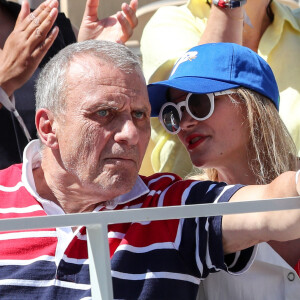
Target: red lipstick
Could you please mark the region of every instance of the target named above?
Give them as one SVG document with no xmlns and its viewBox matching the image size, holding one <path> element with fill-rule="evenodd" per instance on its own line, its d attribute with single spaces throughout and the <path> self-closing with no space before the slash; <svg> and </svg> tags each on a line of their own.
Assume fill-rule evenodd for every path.
<svg viewBox="0 0 300 300">
<path fill-rule="evenodd" d="M 188 136 L 185 141 L 186 141 L 187 146 L 188 150 L 192 150 L 199 146 L 201 144 L 206 140 L 206 136 L 199 134 L 192 134 Z"/>
</svg>

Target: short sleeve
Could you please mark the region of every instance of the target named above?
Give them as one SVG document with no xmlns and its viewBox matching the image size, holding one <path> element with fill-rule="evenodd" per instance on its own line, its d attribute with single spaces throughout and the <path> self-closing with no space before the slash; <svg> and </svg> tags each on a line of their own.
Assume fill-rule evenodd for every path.
<svg viewBox="0 0 300 300">
<path fill-rule="evenodd" d="M 230 273 L 234 273 L 238 274 L 243 272 L 249 268 L 255 257 L 256 247 L 252 247 L 230 255 L 224 255 L 222 240 L 222 216 L 212 216 L 210 217 L 204 217 L 193 219 L 185 219 L 182 223 L 182 236 L 179 250 L 188 262 L 188 264 L 200 278 L 205 278 L 210 274 L 222 270 Z M 233 194 L 242 187 L 242 185 L 228 186 L 224 183 L 216 183 L 208 181 L 197 183 L 191 190 L 184 205 L 207 203 L 228 202 Z"/>
</svg>

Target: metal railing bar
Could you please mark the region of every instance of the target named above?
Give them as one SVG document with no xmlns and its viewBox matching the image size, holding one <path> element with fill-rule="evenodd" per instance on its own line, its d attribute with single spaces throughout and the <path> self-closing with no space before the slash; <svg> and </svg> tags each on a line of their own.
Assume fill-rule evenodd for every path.
<svg viewBox="0 0 300 300">
<path fill-rule="evenodd" d="M 91 288 L 91 292 L 93 299 L 105 300 L 109 300 L 113 299 L 113 293 L 111 273 L 110 257 L 108 240 L 108 236 L 107 225 L 95 225 L 87 226 L 87 238 L 89 261 L 89 267 Z"/>
<path fill-rule="evenodd" d="M 57 227 L 63 227 L 86 226 L 87 230 L 87 237 L 89 264 L 91 287 L 91 292 L 93 300 L 113 300 L 113 294 L 110 260 L 107 225 L 115 223 L 126 223 L 135 221 L 143 221 L 173 219 L 200 217 L 219 215 L 244 213 L 293 209 L 300 209 L 300 197 L 291 197 L 278 199 L 249 201 L 230 203 L 199 204 L 195 205 L 135 209 L 115 211 L 105 211 L 97 213 L 85 213 L 49 216 L 6 219 L 0 220 L 0 231 L 8 231 L 30 229 L 37 229 Z"/>
<path fill-rule="evenodd" d="M 219 215 L 246 213 L 254 212 L 271 211 L 295 209 L 300 209 L 300 197 L 285 198 L 265 200 L 245 201 L 241 202 L 227 203 L 201 204 L 181 206 L 176 206 L 153 208 L 146 208 L 111 211 L 104 211 L 96 213 L 82 213 L 62 215 L 57 215 L 34 217 L 28 217 L 8 219 L 4 219 L 0 220 L 0 231 L 9 231 L 29 229 L 39 229 L 57 227 L 72 227 L 76 226 L 102 224 L 131 223 L 131 222 L 157 220 L 175 219 L 201 217 Z"/>
</svg>

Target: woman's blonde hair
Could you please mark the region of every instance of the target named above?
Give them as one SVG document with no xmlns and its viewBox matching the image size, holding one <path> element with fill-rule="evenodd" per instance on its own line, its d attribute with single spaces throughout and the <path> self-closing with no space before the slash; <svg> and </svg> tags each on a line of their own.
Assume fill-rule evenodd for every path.
<svg viewBox="0 0 300 300">
<path fill-rule="evenodd" d="M 256 184 L 266 184 L 270 182 L 282 173 L 286 171 L 297 169 L 297 154 L 296 147 L 286 127 L 281 119 L 275 106 L 269 99 L 251 90 L 244 88 L 239 88 L 235 91 L 242 101 L 236 101 L 233 97 L 229 96 L 231 100 L 238 105 L 245 105 L 246 110 L 246 115 L 245 122 L 248 122 L 249 130 L 249 142 L 247 155 L 249 166 L 256 178 Z M 197 175 L 208 180 L 218 181 L 218 174 L 216 169 L 211 168 L 209 169 L 204 169 L 204 173 Z M 194 174 L 192 177 L 197 178 Z"/>
</svg>

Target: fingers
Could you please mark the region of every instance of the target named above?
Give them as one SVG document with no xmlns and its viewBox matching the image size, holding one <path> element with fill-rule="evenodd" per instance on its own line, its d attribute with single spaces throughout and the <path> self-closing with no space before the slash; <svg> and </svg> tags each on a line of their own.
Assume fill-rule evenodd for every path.
<svg viewBox="0 0 300 300">
<path fill-rule="evenodd" d="M 138 0 L 131 0 L 130 4 L 129 5 L 134 11 L 135 13 L 137 11 L 138 5 Z"/>
<path fill-rule="evenodd" d="M 35 64 L 39 65 L 39 64 L 45 55 L 52 45 L 56 38 L 59 32 L 59 30 L 57 26 L 55 26 L 45 40 L 36 48 L 32 54 L 32 58 L 35 62 Z"/>
<path fill-rule="evenodd" d="M 19 25 L 20 23 L 24 21 L 26 17 L 30 14 L 30 8 L 29 4 L 27 0 L 24 0 L 22 3 L 20 12 L 16 21 L 15 27 Z"/>
<path fill-rule="evenodd" d="M 98 14 L 99 0 L 87 0 L 84 13 L 83 18 L 89 18 L 89 20 L 93 22 L 94 21 L 98 20 Z"/>
<path fill-rule="evenodd" d="M 138 1 L 136 0 L 132 0 L 129 5 L 127 3 L 123 3 L 121 7 L 122 8 L 122 12 L 117 12 L 116 17 L 121 26 L 122 34 L 117 42 L 121 43 L 125 43 L 132 35 L 133 33 L 133 29 L 137 26 L 138 22 L 136 15 L 136 11 L 138 3 Z"/>
<path fill-rule="evenodd" d="M 34 18 L 40 15 L 40 14 L 49 4 L 51 0 L 48 0 L 39 5 L 38 8 L 31 13 L 30 12 L 29 4 L 28 4 L 27 0 L 22 3 L 22 5 L 21 10 L 16 23 L 16 28 L 18 24 L 18 29 L 25 31 L 31 23 Z M 28 10 L 29 8 L 29 12 Z"/>
<path fill-rule="evenodd" d="M 24 21 L 20 24 L 19 29 L 25 33 L 26 38 L 29 38 L 36 29 L 38 27 L 48 18 L 53 9 L 57 9 L 58 5 L 58 1 L 56 0 L 48 0 L 44 2 L 40 5 L 40 6 L 26 17 Z M 47 30 L 49 31 L 51 27 Z"/>
<path fill-rule="evenodd" d="M 133 30 L 125 16 L 124 16 L 122 12 L 117 12 L 116 17 L 121 27 L 120 39 L 116 40 L 117 43 L 125 43 L 131 36 L 133 32 Z"/>
<path fill-rule="evenodd" d="M 29 33 L 28 41 L 30 45 L 30 51 L 32 51 L 46 39 L 48 33 L 52 27 L 56 19 L 58 12 L 56 4 L 57 4 L 57 1 L 50 1 L 50 5 L 45 7 L 38 15 L 35 15 L 35 11 L 34 13 L 29 15 L 28 18 L 31 19 L 31 22 L 26 30 L 28 35 Z"/>
<path fill-rule="evenodd" d="M 43 42 L 46 42 L 47 35 L 49 31 L 53 25 L 58 13 L 58 10 L 55 8 L 53 8 L 50 13 L 48 17 L 44 20 L 40 26 L 36 27 L 34 32 L 32 34 L 29 39 L 29 43 L 33 44 L 32 45 L 31 49 L 33 50 L 34 48 Z"/>
<path fill-rule="evenodd" d="M 137 26 L 138 22 L 136 15 L 137 1 L 138 0 L 132 0 L 129 6 L 127 3 L 123 3 L 121 7 L 124 14 L 132 29 L 133 29 Z M 131 5 L 133 6 L 130 6 Z"/>
</svg>

